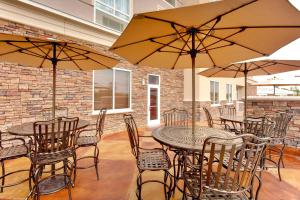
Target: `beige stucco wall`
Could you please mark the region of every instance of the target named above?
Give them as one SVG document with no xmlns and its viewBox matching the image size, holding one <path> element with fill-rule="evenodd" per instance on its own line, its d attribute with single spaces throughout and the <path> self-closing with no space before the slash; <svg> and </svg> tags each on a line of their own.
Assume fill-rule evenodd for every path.
<svg viewBox="0 0 300 200">
<path fill-rule="evenodd" d="M 203 76 L 197 75 L 196 76 L 196 101 L 210 101 L 210 82 L 211 80 L 218 81 L 219 83 L 219 100 L 221 101 L 226 100 L 226 84 L 232 84 L 233 91 L 232 96 L 232 101 L 237 100 L 237 93 L 236 86 L 238 85 L 240 86 L 244 86 L 244 79 L 242 78 L 208 78 Z M 185 69 L 184 72 L 184 100 L 187 101 L 191 101 L 192 97 L 192 75 L 191 77 L 192 72 L 191 69 Z M 202 71 L 206 69 L 204 69 L 196 69 L 196 74 Z"/>
</svg>

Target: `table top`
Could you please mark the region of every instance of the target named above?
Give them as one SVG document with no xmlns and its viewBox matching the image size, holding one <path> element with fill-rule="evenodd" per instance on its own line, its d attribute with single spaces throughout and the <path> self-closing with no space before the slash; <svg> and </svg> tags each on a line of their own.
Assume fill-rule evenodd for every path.
<svg viewBox="0 0 300 200">
<path fill-rule="evenodd" d="M 217 137 L 223 137 L 227 138 L 237 136 L 233 133 L 227 131 L 213 128 L 204 127 L 196 126 L 195 128 L 195 132 L 193 135 L 191 127 L 186 127 L 174 126 L 172 127 L 161 127 L 153 131 L 152 134 L 155 140 L 167 146 L 168 146 L 179 149 L 192 150 L 201 150 L 204 143 L 204 140 L 208 137 L 212 136 Z"/>
<path fill-rule="evenodd" d="M 29 123 L 24 123 L 20 125 L 13 126 L 9 128 L 7 130 L 10 134 L 20 136 L 33 136 L 34 134 L 33 127 L 33 123 L 35 122 L 27 122 Z M 79 129 L 81 129 L 87 127 L 90 123 L 89 121 L 85 120 L 79 120 L 77 127 Z"/>
<path fill-rule="evenodd" d="M 221 115 L 220 118 L 222 120 L 235 122 L 239 123 L 243 123 L 244 119 L 244 116 L 238 115 Z"/>
</svg>

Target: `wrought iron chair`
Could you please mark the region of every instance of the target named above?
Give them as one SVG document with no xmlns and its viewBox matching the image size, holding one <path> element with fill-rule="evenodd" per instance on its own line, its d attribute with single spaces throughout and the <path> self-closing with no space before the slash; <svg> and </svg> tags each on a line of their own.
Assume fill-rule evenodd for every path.
<svg viewBox="0 0 300 200">
<path fill-rule="evenodd" d="M 189 114 L 187 110 L 182 110 L 175 108 L 171 108 L 173 109 L 168 110 L 163 113 L 164 125 L 168 127 L 169 126 L 181 126 L 188 127 Z M 175 185 L 177 178 L 178 180 L 182 171 L 183 165 L 182 155 L 180 150 L 173 148 L 167 148 L 167 150 L 174 152 L 173 161 L 173 168 L 174 182 L 174 186 L 173 191 L 175 191 L 176 183 Z M 177 160 L 177 164 L 176 162 Z"/>
<path fill-rule="evenodd" d="M 255 116 L 251 117 L 247 117 L 244 122 L 244 129 L 241 130 L 242 133 L 247 134 L 253 134 L 259 137 L 261 137 L 263 133 L 264 124 L 266 123 L 266 117 L 264 116 L 253 117 Z"/>
<path fill-rule="evenodd" d="M 164 112 L 163 113 L 164 125 L 167 126 L 183 126 L 187 127 L 188 125 L 189 116 L 188 111 L 184 110 L 182 110 L 175 108 L 173 108 Z"/>
<path fill-rule="evenodd" d="M 80 130 L 77 135 L 75 140 L 75 144 L 76 150 L 80 148 L 89 147 L 93 147 L 94 149 L 94 155 L 92 156 L 86 156 L 78 158 L 76 157 L 74 173 L 74 183 L 76 177 L 77 169 L 85 169 L 93 167 L 95 167 L 97 178 L 98 181 L 99 179 L 98 165 L 99 163 L 99 149 L 98 144 L 101 139 L 102 134 L 103 136 L 104 125 L 107 109 L 103 108 L 99 110 L 99 112 L 97 120 L 94 128 Z M 78 166 L 78 161 L 84 159 L 92 159 L 94 160 L 94 164 L 84 167 Z"/>
<path fill-rule="evenodd" d="M 236 115 L 236 107 L 233 105 L 226 105 L 218 108 L 220 116 L 221 115 L 228 115 L 233 116 L 231 115 Z"/>
<path fill-rule="evenodd" d="M 67 107 L 60 107 L 56 106 L 55 109 L 55 114 L 56 118 L 59 117 L 68 117 L 68 114 L 69 112 Z M 48 121 L 46 120 L 51 120 L 52 118 L 52 108 L 44 108 L 41 113 L 42 117 L 43 120 Z"/>
<path fill-rule="evenodd" d="M 33 124 L 34 132 L 34 137 L 33 150 L 30 155 L 31 163 L 31 170 L 34 186 L 31 195 L 34 199 L 40 199 L 41 195 L 54 193 L 64 188 L 68 189 L 69 200 L 73 198 L 71 197 L 72 177 L 74 165 L 68 158 L 75 158 L 74 139 L 75 133 L 77 129 L 79 118 L 75 117 L 76 118 L 58 118 L 47 121 L 38 121 Z M 63 167 L 55 168 L 55 165 L 61 163 Z M 46 171 L 46 166 L 51 166 L 50 170 Z M 44 174 L 50 174 L 47 176 Z"/>
<path fill-rule="evenodd" d="M 6 186 L 5 182 L 6 178 L 7 177 L 11 175 L 16 174 L 20 172 L 28 171 L 29 172 L 29 176 L 27 177 L 30 177 L 30 171 L 27 169 L 14 171 L 9 173 L 6 173 L 5 166 L 5 161 L 12 160 L 24 157 L 27 157 L 29 152 L 29 148 L 24 139 L 22 138 L 14 138 L 2 139 L 2 133 L 0 130 L 0 161 L 2 170 L 2 174 L 0 178 L 1 183 L 0 188 L 1 193 L 3 192 L 4 188 L 9 187 L 11 187 L 25 182 L 29 180 L 29 178 L 13 183 L 7 184 Z M 31 191 L 31 184 L 29 184 L 29 188 Z M 7 133 L 5 134 L 10 134 L 8 133 Z"/>
<path fill-rule="evenodd" d="M 202 151 L 199 149 L 201 157 L 199 162 L 194 163 L 192 158 L 185 154 L 184 165 L 184 171 L 183 175 L 184 179 L 184 200 L 188 196 L 192 196 L 193 199 L 252 199 L 253 181 L 254 177 L 256 177 L 256 169 L 259 165 L 267 143 L 269 139 L 262 139 L 250 134 L 246 134 L 232 138 L 224 138 L 210 137 L 205 139 Z M 226 161 L 227 165 L 223 166 Z"/>
<path fill-rule="evenodd" d="M 140 147 L 140 137 L 137 126 L 134 119 L 132 115 L 124 114 L 123 118 L 125 123 L 131 147 L 132 153 L 136 159 L 137 163 L 138 172 L 137 181 L 137 190 L 136 194 L 139 200 L 143 199 L 141 195 L 142 191 L 142 185 L 147 183 L 152 182 L 160 183 L 164 185 L 165 198 L 168 199 L 171 197 L 172 180 L 171 176 L 168 170 L 172 167 L 168 156 L 165 150 L 161 148 L 147 149 Z M 164 181 L 155 180 L 151 180 L 143 181 L 142 178 L 142 174 L 146 171 L 164 171 Z M 169 178 L 170 184 L 167 183 Z"/>
<path fill-rule="evenodd" d="M 212 128 L 216 128 L 216 124 L 218 127 L 222 127 L 221 128 L 229 131 L 230 129 L 230 128 L 227 124 L 221 123 L 221 120 L 215 119 L 213 119 L 211 114 L 209 110 L 205 107 L 203 107 L 203 109 L 205 113 L 207 121 L 208 127 Z"/>
<path fill-rule="evenodd" d="M 264 129 L 262 137 L 270 137 L 271 139 L 269 145 L 268 143 L 267 153 L 269 154 L 264 157 L 264 168 L 268 169 L 269 168 L 277 168 L 279 178 L 280 182 L 282 180 L 280 170 L 281 165 L 284 167 L 283 159 L 284 151 L 286 145 L 286 141 L 285 143 L 287 133 L 288 125 L 292 118 L 292 115 L 289 113 L 279 113 L 270 121 L 274 124 L 271 129 L 267 126 L 264 127 Z"/>
</svg>

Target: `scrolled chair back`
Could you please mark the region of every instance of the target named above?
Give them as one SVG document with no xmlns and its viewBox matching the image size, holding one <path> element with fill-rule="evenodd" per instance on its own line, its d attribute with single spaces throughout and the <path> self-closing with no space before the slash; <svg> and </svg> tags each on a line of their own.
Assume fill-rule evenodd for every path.
<svg viewBox="0 0 300 200">
<path fill-rule="evenodd" d="M 35 147 L 34 153 L 52 153 L 64 150 L 73 147 L 74 139 L 77 129 L 79 119 L 78 117 L 70 118 L 63 117 L 59 117 L 51 120 L 45 121 L 40 121 L 34 122 L 33 128 L 34 130 L 34 141 Z"/>
<path fill-rule="evenodd" d="M 135 121 L 132 115 L 130 114 L 124 114 L 123 117 L 126 127 L 130 143 L 131 147 L 132 154 L 137 158 L 139 149 L 139 135 L 137 126 Z"/>
<path fill-rule="evenodd" d="M 98 115 L 96 123 L 96 129 L 97 133 L 99 136 L 100 138 L 102 134 L 103 135 L 104 125 L 107 109 L 105 108 L 101 108 Z"/>
<path fill-rule="evenodd" d="M 264 127 L 264 125 L 266 121 L 266 117 L 264 116 L 259 116 L 257 117 L 253 116 L 251 117 L 247 117 L 244 122 L 244 134 L 252 134 L 257 136 L 261 135 Z"/>
<path fill-rule="evenodd" d="M 178 108 L 175 108 L 168 110 L 163 113 L 164 125 L 167 126 L 183 126 L 187 127 L 188 126 L 188 122 L 189 116 L 188 111 L 184 110 L 176 109 Z"/>
<path fill-rule="evenodd" d="M 292 113 L 286 113 L 280 112 L 282 113 L 277 113 L 273 119 L 275 126 L 274 137 L 282 138 L 286 136 L 288 128 L 288 126 L 293 117 Z"/>
<path fill-rule="evenodd" d="M 205 113 L 208 125 L 208 127 L 213 128 L 213 120 L 211 114 L 207 108 L 205 107 L 203 107 L 203 109 Z"/>
<path fill-rule="evenodd" d="M 214 195 L 218 194 L 243 196 L 252 186 L 253 179 L 266 147 L 266 145 L 269 140 L 268 138 L 260 138 L 250 134 L 245 134 L 237 137 L 229 138 L 210 137 L 205 139 L 199 162 L 200 169 L 198 180 L 200 184 L 198 198 L 203 194 L 207 194 L 211 191 Z M 228 163 L 225 168 L 224 163 Z"/>
</svg>

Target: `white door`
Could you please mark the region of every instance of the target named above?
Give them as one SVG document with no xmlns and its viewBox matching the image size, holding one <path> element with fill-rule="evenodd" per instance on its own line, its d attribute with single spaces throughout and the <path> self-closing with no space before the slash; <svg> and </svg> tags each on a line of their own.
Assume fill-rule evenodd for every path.
<svg viewBox="0 0 300 200">
<path fill-rule="evenodd" d="M 150 74 L 149 76 L 148 74 L 148 95 L 147 112 L 148 124 L 149 126 L 158 125 L 160 124 L 160 77 L 157 75 Z"/>
</svg>

